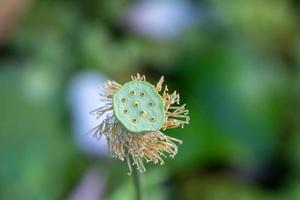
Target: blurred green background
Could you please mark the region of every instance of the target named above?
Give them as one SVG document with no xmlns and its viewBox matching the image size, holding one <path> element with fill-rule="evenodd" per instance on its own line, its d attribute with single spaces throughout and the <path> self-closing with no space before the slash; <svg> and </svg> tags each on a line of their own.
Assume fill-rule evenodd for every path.
<svg viewBox="0 0 300 200">
<path fill-rule="evenodd" d="M 183 140 L 184 144 L 179 146 L 179 154 L 173 159 L 167 159 L 164 166 L 147 165 L 148 172 L 142 175 L 142 187 L 145 199 L 152 200 L 176 199 L 199 200 L 300 200 L 300 59 L 299 0 L 250 0 L 246 1 L 230 0 L 161 1 L 73 0 L 0 0 L 0 199 L 37 200 L 68 199 L 72 200 L 83 199 L 88 200 L 105 199 L 109 200 L 134 199 L 134 188 L 125 164 L 106 155 L 105 144 L 98 141 L 99 149 L 85 150 L 90 143 L 80 144 L 80 135 L 84 135 L 93 125 L 89 126 L 90 119 L 82 116 L 90 110 L 86 105 L 96 108 L 100 105 L 98 98 L 84 98 L 84 91 L 80 97 L 80 87 L 90 80 L 114 80 L 121 83 L 128 81 L 131 75 L 137 73 L 145 74 L 153 84 L 164 74 L 171 91 L 176 89 L 181 95 L 181 101 L 187 104 L 191 119 L 190 124 L 183 129 L 170 129 L 166 134 Z M 92 85 L 99 89 L 100 81 Z M 81 124 L 89 124 L 80 129 Z"/>
</svg>

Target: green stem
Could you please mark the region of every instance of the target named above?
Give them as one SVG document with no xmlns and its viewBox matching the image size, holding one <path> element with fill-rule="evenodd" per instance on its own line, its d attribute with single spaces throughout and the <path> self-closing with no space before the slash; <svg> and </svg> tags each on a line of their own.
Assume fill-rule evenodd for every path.
<svg viewBox="0 0 300 200">
<path fill-rule="evenodd" d="M 140 179 L 140 173 L 136 170 L 138 169 L 133 169 L 132 171 L 132 175 L 135 189 L 136 199 L 137 200 L 142 200 L 141 184 Z"/>
</svg>

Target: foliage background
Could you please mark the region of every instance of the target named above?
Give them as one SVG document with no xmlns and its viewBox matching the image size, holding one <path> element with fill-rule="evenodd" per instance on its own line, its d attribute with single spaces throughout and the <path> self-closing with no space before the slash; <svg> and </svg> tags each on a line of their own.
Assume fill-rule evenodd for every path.
<svg viewBox="0 0 300 200">
<path fill-rule="evenodd" d="M 164 166 L 147 166 L 148 172 L 142 176 L 145 199 L 172 199 L 229 200 L 233 199 L 250 200 L 291 200 L 300 199 L 300 63 L 299 2 L 294 0 L 241 1 L 235 0 L 162 1 L 70 0 L 57 1 L 49 0 L 0 0 L 0 7 L 0 199 L 92 199 L 133 199 L 133 186 L 124 164 L 107 157 L 105 152 L 97 155 L 84 152 L 75 141 L 72 126 L 74 122 L 68 89 L 74 77 L 85 72 L 115 80 L 121 83 L 128 81 L 131 74 L 139 73 L 146 74 L 153 83 L 163 74 L 171 90 L 176 89 L 181 95 L 181 101 L 187 103 L 192 121 L 185 129 L 170 130 L 165 133 L 185 141 L 175 159 L 168 159 Z M 154 19 L 148 23 L 143 21 L 137 26 L 139 20 L 149 13 Z"/>
</svg>

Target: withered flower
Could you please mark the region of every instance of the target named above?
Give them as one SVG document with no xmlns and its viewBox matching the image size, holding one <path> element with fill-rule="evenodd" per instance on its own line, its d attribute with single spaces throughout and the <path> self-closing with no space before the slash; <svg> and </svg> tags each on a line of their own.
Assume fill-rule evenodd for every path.
<svg viewBox="0 0 300 200">
<path fill-rule="evenodd" d="M 91 112 L 96 114 L 98 119 L 104 114 L 105 118 L 98 126 L 91 130 L 96 138 L 100 139 L 103 134 L 106 137 L 110 153 L 114 157 L 123 161 L 126 160 L 130 173 L 134 164 L 140 172 L 146 172 L 143 161 L 164 164 L 164 159 L 168 156 L 173 158 L 177 153 L 177 143 L 181 144 L 182 141 L 164 134 L 160 131 L 170 128 L 182 127 L 189 122 L 188 110 L 185 108 L 185 104 L 179 107 L 179 94 L 175 91 L 169 95 L 167 86 L 165 86 L 161 96 L 160 93 L 163 87 L 164 78 L 163 75 L 155 86 L 146 81 L 145 76 L 138 74 L 135 76 L 131 76 L 131 81 L 121 85 L 114 81 L 107 81 L 104 85 L 104 93 L 100 94 L 105 105 Z"/>
</svg>

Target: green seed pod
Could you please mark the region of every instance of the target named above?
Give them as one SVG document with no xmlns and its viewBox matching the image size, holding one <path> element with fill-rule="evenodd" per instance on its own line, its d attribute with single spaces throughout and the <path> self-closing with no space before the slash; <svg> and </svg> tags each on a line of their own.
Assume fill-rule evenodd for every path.
<svg viewBox="0 0 300 200">
<path fill-rule="evenodd" d="M 130 81 L 122 86 L 113 96 L 113 111 L 116 118 L 127 130 L 133 133 L 137 134 L 152 131 L 160 130 L 163 125 L 165 116 L 164 111 L 164 105 L 163 100 L 153 86 L 147 82 L 143 81 Z"/>
</svg>

